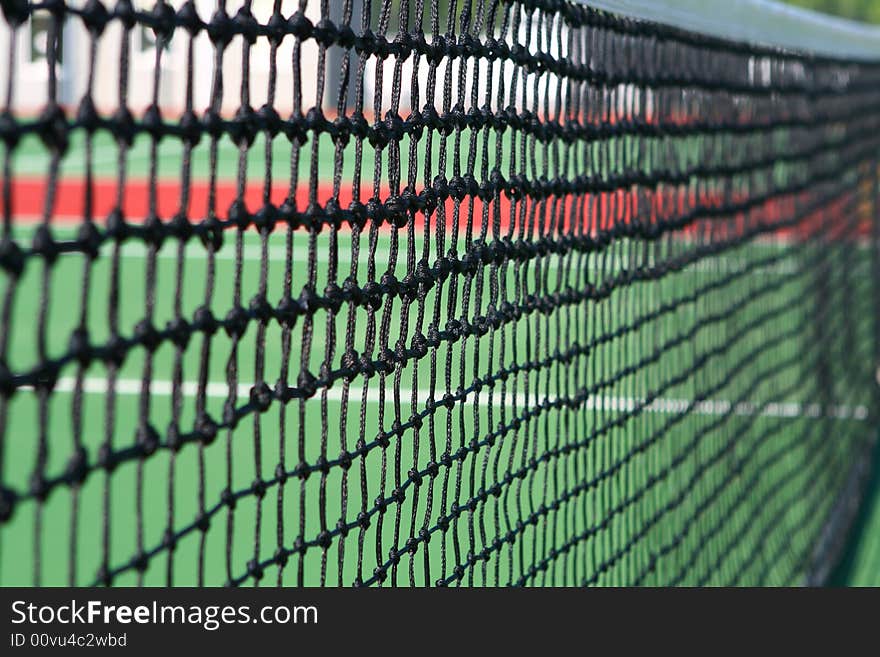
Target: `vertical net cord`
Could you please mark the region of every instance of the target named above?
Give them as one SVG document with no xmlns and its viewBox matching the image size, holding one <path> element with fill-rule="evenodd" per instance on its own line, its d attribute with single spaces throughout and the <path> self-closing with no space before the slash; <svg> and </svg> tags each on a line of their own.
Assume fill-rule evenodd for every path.
<svg viewBox="0 0 880 657">
<path fill-rule="evenodd" d="M 204 585 L 205 557 L 207 534 L 211 521 L 207 514 L 205 498 L 205 446 L 213 442 L 219 430 L 214 421 L 206 412 L 206 400 L 210 363 L 212 337 L 217 328 L 212 309 L 216 274 L 216 252 L 222 244 L 223 238 L 220 222 L 217 216 L 217 177 L 219 134 L 212 132 L 209 153 L 209 178 L 207 218 L 208 230 L 206 244 L 208 254 L 203 305 L 196 311 L 196 319 L 205 327 L 200 356 L 198 391 L 196 397 L 196 411 L 200 427 L 200 440 L 198 470 L 198 497 L 199 503 L 198 526 L 200 532 L 198 560 L 198 586 Z M 212 118 L 219 117 L 224 94 L 223 75 L 224 35 L 220 34 L 213 42 L 213 69 L 209 112 Z M 227 452 L 226 486 L 223 497 L 224 504 L 227 508 L 227 543 L 225 552 L 226 564 L 226 581 L 232 580 L 231 545 L 228 538 L 232 531 L 235 500 L 232 493 L 230 465 Z M 220 21 L 226 16 L 224 0 L 218 0 L 215 15 Z M 224 405 L 224 415 L 228 406 Z"/>
<path fill-rule="evenodd" d="M 366 532 L 370 525 L 370 519 L 367 514 L 368 506 L 368 487 L 366 459 L 361 457 L 359 470 L 360 482 L 360 508 L 357 516 L 358 532 L 356 573 L 354 582 L 357 587 L 364 583 L 364 555 Z M 366 52 L 359 53 L 355 84 L 356 88 L 354 115 L 363 118 L 365 103 L 363 90 L 367 57 Z M 371 369 L 363 368 L 364 373 L 369 372 L 369 376 L 364 377 L 358 425 L 359 438 L 356 444 L 356 450 L 361 451 L 366 447 L 366 401 L 369 388 L 369 380 L 374 373 Z M 355 173 L 352 191 L 353 199 L 360 205 L 364 143 L 363 136 L 355 135 Z M 351 269 L 351 278 L 356 288 L 361 239 L 364 223 L 356 223 L 352 236 L 353 254 Z M 372 0 L 363 0 L 361 28 L 363 32 L 369 27 L 372 16 Z M 368 337 L 364 344 L 364 353 L 360 360 L 364 364 L 370 363 L 369 354 L 371 340 L 368 327 Z M 367 264 L 367 276 L 374 279 L 371 273 L 372 259 Z M 353 306 L 349 314 L 349 322 L 356 313 Z"/>
<path fill-rule="evenodd" d="M 83 444 L 83 386 L 85 374 L 85 359 L 82 358 L 77 368 L 73 394 L 71 425 L 73 442 L 67 472 L 72 481 L 71 512 L 70 518 L 71 536 L 70 543 L 68 584 L 73 587 L 78 582 L 76 568 L 78 560 L 79 496 L 79 488 L 85 473 L 87 457 Z M 72 338 L 72 347 L 83 356 L 88 344 L 89 295 L 93 257 L 84 259 L 82 272 L 81 293 L 79 303 L 80 311 L 78 327 Z M 80 230 L 80 239 L 94 243 L 93 207 L 92 134 L 87 132 L 85 140 L 85 174 L 84 220 Z M 97 36 L 93 32 L 90 36 L 88 56 L 88 86 L 81 105 L 81 111 L 86 114 L 95 111 L 92 96 L 97 45 Z M 92 256 L 98 255 L 94 251 Z"/>
<path fill-rule="evenodd" d="M 33 586 L 42 585 L 42 568 L 43 556 L 41 552 L 43 527 L 43 505 L 46 496 L 45 485 L 45 470 L 49 454 L 48 434 L 49 412 L 49 396 L 51 380 L 57 373 L 48 370 L 38 386 L 38 441 L 35 467 L 31 479 L 31 487 L 36 496 L 38 505 L 33 530 L 33 538 L 36 549 L 33 565 Z M 52 240 L 50 227 L 55 198 L 61 155 L 66 144 L 57 140 L 53 145 L 47 181 L 47 191 L 43 206 L 42 221 L 34 239 L 38 246 L 48 246 Z M 47 81 L 48 104 L 47 115 L 57 114 L 60 110 L 57 104 L 57 55 L 63 18 L 53 13 L 47 37 Z M 40 296 L 40 307 L 37 320 L 37 343 L 41 360 L 47 360 L 47 317 L 50 294 L 51 258 L 46 258 L 43 263 Z"/>
<path fill-rule="evenodd" d="M 347 439 L 350 384 L 349 376 L 342 379 L 342 395 L 339 414 L 339 456 L 342 467 L 340 478 L 339 508 L 340 518 L 348 517 L 348 473 L 352 463 Z M 349 105 L 349 77 L 351 73 L 351 55 L 347 52 L 343 55 L 336 109 L 337 116 L 345 116 Z M 354 337 L 355 306 L 349 303 L 347 307 L 347 322 L 345 332 L 345 349 L 341 362 L 342 366 L 350 369 L 356 365 L 357 357 L 354 351 Z M 333 199 L 338 205 L 342 182 L 342 168 L 347 140 L 336 139 L 333 151 Z M 341 289 L 335 282 L 337 226 L 331 226 L 334 274 L 331 278 L 332 291 L 339 297 L 339 306 L 334 306 L 332 315 L 328 314 L 326 332 L 332 335 L 336 314 L 342 311 L 342 293 L 346 286 L 345 280 Z M 341 519 L 336 527 L 340 530 L 336 561 L 337 573 L 336 586 L 344 586 L 345 541 L 348 535 L 347 525 Z M 359 228 L 352 235 L 351 267 L 347 281 L 357 282 L 357 267 L 360 254 Z M 353 0 L 344 0 L 342 7 L 342 25 L 352 27 Z M 322 379 L 332 367 L 333 354 L 328 343 L 324 356 Z M 325 389 L 321 394 L 321 423 L 327 423 L 327 394 Z M 361 80 L 356 80 L 356 95 L 355 106 L 361 105 Z M 359 197 L 358 182 L 352 183 L 352 201 Z"/>
<path fill-rule="evenodd" d="M 2 242 L 0 242 L 0 253 L 18 255 L 12 241 L 13 220 L 12 209 L 13 202 L 12 181 L 12 148 L 6 143 L 3 150 L 3 174 L 2 187 L 3 193 Z M 9 348 L 12 312 L 16 289 L 21 270 L 13 269 L 4 288 L 2 310 L 0 316 L 0 369 L 8 371 Z M 4 394 L 0 399 L 0 485 L 3 489 L 0 493 L 0 517 L 7 518 L 11 515 L 13 502 L 4 485 L 8 476 L 7 456 L 9 399 Z M 15 22 L 10 30 L 8 60 L 13 71 L 17 61 L 16 54 L 20 24 Z M 3 114 L 9 114 L 15 99 L 15 76 L 8 75 L 4 96 Z M 0 541 L 0 560 L 4 556 L 3 541 Z"/>
<path fill-rule="evenodd" d="M 185 284 L 184 266 L 187 240 L 191 237 L 191 226 L 187 218 L 189 214 L 192 170 L 192 140 L 187 140 L 184 144 L 180 171 L 181 183 L 180 206 L 174 219 L 181 239 L 177 245 L 175 279 L 174 317 L 172 326 L 179 336 L 175 341 L 171 399 L 171 418 L 168 428 L 168 440 L 171 451 L 168 464 L 167 491 L 168 501 L 167 524 L 163 539 L 168 551 L 166 570 L 166 586 L 174 586 L 174 563 L 176 543 L 175 530 L 175 498 L 177 493 L 175 489 L 177 456 L 180 432 L 180 420 L 183 404 L 184 351 L 189 342 L 182 306 Z M 193 79 L 194 35 L 189 33 L 186 56 L 186 83 L 184 116 L 191 122 L 195 121 L 193 110 Z"/>
</svg>

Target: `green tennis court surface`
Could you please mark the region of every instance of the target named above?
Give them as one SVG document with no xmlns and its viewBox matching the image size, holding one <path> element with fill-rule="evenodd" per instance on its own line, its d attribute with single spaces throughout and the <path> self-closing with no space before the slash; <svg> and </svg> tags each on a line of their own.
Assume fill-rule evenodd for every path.
<svg viewBox="0 0 880 657">
<path fill-rule="evenodd" d="M 873 478 L 868 482 L 867 493 L 851 536 L 851 541 L 830 583 L 835 586 L 852 586 L 875 587 L 880 586 L 880 523 L 880 469 L 876 466 L 880 458 L 880 451 L 875 449 Z"/>
<path fill-rule="evenodd" d="M 205 534 L 204 583 L 217 584 L 245 575 L 247 561 L 269 559 L 280 541 L 286 547 L 358 514 L 355 492 L 366 485 L 372 498 L 389 494 L 403 475 L 492 432 L 496 425 L 550 400 L 568 399 L 582 390 L 585 372 L 519 374 L 518 383 L 470 393 L 436 420 L 436 438 L 392 440 L 386 452 L 372 450 L 361 466 L 279 482 L 276 465 L 291 473 L 299 462 L 315 463 L 354 449 L 358 434 L 368 440 L 471 381 L 546 350 L 546 344 L 586 344 L 672 305 L 675 310 L 645 323 L 651 330 L 600 343 L 592 353 L 593 380 L 628 364 L 651 367 L 594 390 L 584 410 L 549 418 L 538 412 L 518 444 L 511 440 L 483 470 L 472 466 L 433 483 L 434 515 L 445 487 L 448 500 L 465 501 L 502 478 L 512 463 L 523 509 L 535 509 L 563 496 L 554 521 L 523 529 L 518 550 L 502 550 L 485 572 L 477 569 L 475 583 L 502 583 L 532 552 L 542 555 L 564 537 L 590 532 L 582 508 L 612 509 L 638 495 L 609 525 L 623 535 L 656 514 L 659 521 L 598 581 L 610 584 L 645 570 L 645 583 L 674 576 L 686 583 L 732 583 L 760 575 L 767 583 L 787 583 L 811 557 L 808 538 L 830 510 L 825 492 L 840 483 L 828 480 L 838 450 L 831 436 L 868 421 L 865 395 L 854 382 L 838 396 L 852 402 L 830 412 L 801 373 L 820 357 L 814 345 L 796 338 L 817 285 L 838 291 L 828 310 L 858 295 L 867 275 L 867 253 L 851 272 L 825 271 L 804 264 L 821 260 L 820 247 L 765 243 L 706 258 L 643 289 L 636 288 L 584 312 L 577 306 L 557 320 L 526 316 L 516 332 L 499 332 L 490 343 L 465 342 L 439 349 L 438 368 L 448 359 L 458 368 L 446 382 L 424 362 L 402 368 L 400 375 L 351 387 L 344 415 L 342 384 L 306 402 L 272 407 L 204 447 L 189 443 L 174 458 L 164 449 L 142 464 L 135 458 L 119 466 L 110 479 L 92 472 L 79 491 L 74 515 L 71 495 L 50 495 L 41 512 L 33 502 L 23 503 L 5 530 L 18 538 L 2 543 L 2 583 L 30 584 L 37 554 L 44 581 L 68 580 L 68 545 L 75 547 L 75 582 L 93 582 L 102 556 L 103 496 L 109 491 L 109 565 L 120 570 L 119 585 L 139 581 L 129 559 L 141 551 L 158 551 L 144 575 L 145 584 L 165 584 L 168 564 L 162 538 L 167 529 L 180 534 L 173 556 L 174 584 L 197 584 L 201 534 L 195 527 L 202 492 L 211 527 Z M 199 384 L 202 339 L 194 339 L 181 354 L 182 378 L 175 383 L 175 349 L 166 343 L 153 354 L 146 395 L 143 385 L 145 350 L 134 350 L 118 370 L 112 423 L 115 448 L 134 445 L 142 403 L 152 426 L 164 432 L 172 421 L 173 394 L 179 395 L 178 426 L 185 430 L 196 422 L 196 396 L 204 390 L 207 413 L 222 419 L 225 403 L 246 404 L 254 380 L 275 384 L 283 365 L 281 327 L 269 324 L 261 353 L 256 352 L 258 326 L 251 325 L 236 344 L 222 332 L 212 338 L 205 386 Z M 246 232 L 238 245 L 231 238 L 216 256 L 211 308 L 221 318 L 235 298 L 236 279 L 244 289 L 258 289 L 262 249 L 268 253 L 267 298 L 281 299 L 288 256 L 284 234 L 272 234 L 264 246 L 258 234 Z M 156 253 L 155 326 L 174 320 L 177 300 L 183 317 L 191 317 L 204 301 L 208 257 L 202 244 L 192 243 L 179 262 L 176 245 L 168 244 Z M 62 355 L 78 322 L 82 256 L 62 256 L 51 269 L 46 341 L 48 357 Z M 39 412 L 36 393 L 22 392 L 11 400 L 6 467 L 8 484 L 26 491 L 36 456 L 32 437 Z M 65 367 L 47 408 L 49 435 L 46 471 L 50 478 L 62 475 L 72 454 L 73 406 L 77 367 Z M 39 360 L 32 321 L 40 312 L 42 271 L 34 266 L 21 278 L 15 304 L 11 338 L 10 368 L 25 372 Z M 119 332 L 129 334 L 144 315 L 147 249 L 129 242 L 120 246 Z M 96 364 L 82 373 L 81 439 L 89 455 L 99 454 L 107 420 L 107 371 Z M 86 323 L 94 344 L 109 340 L 108 304 L 112 244 L 92 266 Z M 413 582 L 422 583 L 423 559 L 455 565 L 470 550 L 469 521 L 458 526 L 459 555 L 450 534 L 414 555 Z M 549 584 L 571 567 L 584 579 L 594 574 L 587 569 L 616 555 L 586 540 L 572 547 L 571 558 L 541 576 Z M 576 436 L 600 435 L 589 451 L 593 464 L 561 454 L 545 458 L 534 471 L 528 461 L 553 449 L 568 422 L 581 427 Z M 444 324 L 447 305 L 431 296 L 421 313 L 391 308 L 391 340 L 422 330 L 436 311 Z M 838 313 L 829 312 L 825 329 L 831 368 L 866 355 L 845 352 L 868 341 L 837 329 Z M 649 544 L 662 544 L 684 524 L 694 563 L 668 560 L 649 572 Z M 313 325 L 311 370 L 345 334 L 345 312 Z M 637 251 L 624 244 L 617 253 L 592 254 L 589 266 L 598 283 L 636 265 Z M 739 476 L 727 485 L 703 524 L 691 519 L 704 512 L 676 488 L 691 483 L 709 497 L 734 462 Z M 503 496 L 489 504 L 476 546 L 479 551 L 508 530 L 498 511 L 513 501 Z M 283 583 L 319 583 L 320 556 L 308 556 L 299 575 L 295 557 L 283 572 Z M 413 512 L 400 519 L 405 535 L 417 534 L 427 512 L 428 496 L 423 489 Z M 341 541 L 328 552 L 327 581 L 351 582 L 357 573 L 354 558 L 340 575 L 335 557 Z M 265 498 L 244 494 L 231 513 L 221 502 L 223 489 L 249 492 L 257 479 L 265 482 Z M 622 482 L 601 479 L 602 463 L 614 464 L 643 442 L 648 448 L 619 466 Z M 730 538 L 753 531 L 759 553 L 743 552 Z M 550 261 L 539 274 L 564 285 L 570 274 Z M 328 235 L 314 250 L 322 273 L 329 271 Z M 769 527 L 789 524 L 784 544 L 762 539 Z M 558 482 L 588 482 L 592 476 L 598 484 L 568 496 Z M 366 530 L 367 563 L 373 562 L 378 521 Z M 381 529 L 386 550 L 394 541 L 395 521 L 389 517 Z M 720 364 L 765 363 L 732 376 Z M 307 257 L 306 239 L 297 234 L 292 247 L 302 263 Z M 350 271 L 350 247 L 338 251 L 338 272 Z M 294 346 L 305 342 L 305 323 L 297 323 L 289 338 Z M 677 473 L 673 480 L 640 478 L 659 468 Z M 386 261 L 391 239 L 383 233 L 374 249 Z M 230 399 L 225 374 L 235 366 L 238 382 Z M 470 292 L 489 296 L 488 276 Z M 622 431 L 614 420 L 640 409 Z M 362 352 L 366 336 L 362 330 L 352 337 L 356 349 Z M 783 569 L 773 557 L 781 551 L 792 554 Z M 287 377 L 300 372 L 295 348 Z M 717 308 L 738 307 L 734 317 L 716 315 Z M 350 535 L 343 549 L 355 554 L 358 540 Z M 514 275 L 505 284 L 511 299 L 517 294 Z M 400 578 L 407 582 L 410 564 L 403 558 Z M 243 268 L 237 273 L 234 253 L 241 248 Z M 649 390 L 661 391 L 650 404 L 642 401 Z M 667 430 L 664 440 L 651 445 L 652 434 Z M 696 391 L 711 391 L 711 396 L 694 403 Z M 681 377 L 700 363 L 698 375 Z M 328 357 L 339 364 L 340 347 Z M 521 273 L 528 287 L 535 274 Z M 841 244 L 830 250 L 865 248 Z M 369 325 L 365 311 L 357 326 Z"/>
</svg>

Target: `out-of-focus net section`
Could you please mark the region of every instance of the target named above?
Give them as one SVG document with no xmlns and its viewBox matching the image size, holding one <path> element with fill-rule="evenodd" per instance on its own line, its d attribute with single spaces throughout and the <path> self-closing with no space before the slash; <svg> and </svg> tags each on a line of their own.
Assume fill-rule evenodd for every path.
<svg viewBox="0 0 880 657">
<path fill-rule="evenodd" d="M 558 0 L 239 2 L 155 4 L 2 0 L 0 102 L 3 217 L 0 242 L 0 575 L 1 583 L 385 585 L 778 584 L 823 582 L 836 562 L 868 476 L 877 419 L 878 151 L 880 144 L 880 64 L 731 42 Z"/>
</svg>

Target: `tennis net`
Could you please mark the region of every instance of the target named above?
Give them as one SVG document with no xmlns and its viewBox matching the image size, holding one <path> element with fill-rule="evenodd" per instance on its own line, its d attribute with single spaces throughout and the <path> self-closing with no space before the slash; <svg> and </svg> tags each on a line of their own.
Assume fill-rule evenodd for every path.
<svg viewBox="0 0 880 657">
<path fill-rule="evenodd" d="M 0 84 L 3 206 L 0 253 L 0 582 L 7 584 L 373 585 L 820 584 L 838 560 L 868 479 L 878 413 L 880 39 L 865 29 L 749 1 L 745 23 L 691 8 L 664 20 L 660 3 L 603 2 L 599 8 L 562 0 L 195 0 L 151 3 L 2 0 Z"/>
</svg>

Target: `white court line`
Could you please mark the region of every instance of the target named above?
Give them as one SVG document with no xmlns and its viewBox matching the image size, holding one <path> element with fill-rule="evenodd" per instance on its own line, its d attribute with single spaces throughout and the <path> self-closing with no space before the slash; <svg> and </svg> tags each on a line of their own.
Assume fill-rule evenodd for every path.
<svg viewBox="0 0 880 657">
<path fill-rule="evenodd" d="M 757 415 L 774 418 L 821 417 L 823 413 L 822 405 L 815 403 L 804 404 L 797 402 L 772 401 L 763 404 L 756 402 L 740 402 L 733 407 L 732 414 L 739 416 L 750 416 Z M 631 412 L 644 401 L 636 397 L 620 396 L 589 397 L 585 405 L 588 410 L 599 410 L 615 412 Z M 689 399 L 659 398 L 644 408 L 643 412 L 662 414 L 678 414 L 686 412 L 693 404 Z M 868 418 L 867 406 L 831 405 L 826 414 L 831 418 L 863 421 Z M 692 412 L 701 415 L 719 416 L 731 413 L 732 402 L 725 400 L 705 400 L 693 405 Z M 544 396 L 505 393 L 494 395 L 495 403 L 516 401 L 517 407 L 528 407 L 541 403 Z M 142 382 L 136 379 L 118 379 L 114 387 L 117 395 L 140 395 L 142 391 Z M 88 377 L 83 380 L 83 392 L 90 394 L 108 394 L 108 378 Z M 229 389 L 225 383 L 209 382 L 204 390 L 207 397 L 227 399 Z M 150 383 L 150 394 L 158 396 L 170 396 L 173 391 L 172 381 L 156 380 Z M 54 389 L 59 392 L 69 393 L 74 391 L 76 381 L 75 377 L 63 377 L 58 380 Z M 181 384 L 181 394 L 187 397 L 194 397 L 200 388 L 196 382 L 187 381 Z M 326 390 L 327 400 L 342 402 L 342 389 L 340 385 Z M 361 401 L 363 397 L 363 385 L 353 385 L 349 391 L 349 401 Z M 249 397 L 252 384 L 239 383 L 236 388 L 238 399 L 245 399 Z M 475 403 L 485 403 L 489 397 L 487 392 L 473 393 L 468 397 L 476 397 Z M 413 390 L 401 388 L 399 392 L 400 399 L 407 405 Z M 365 399 L 369 402 L 378 403 L 378 393 L 372 390 Z M 386 391 L 385 401 L 390 404 L 393 400 L 393 390 L 389 387 Z M 429 390 L 418 390 L 418 399 L 427 399 Z M 319 392 L 314 399 L 318 400 L 323 392 Z M 444 392 L 436 392 L 441 398 Z"/>
</svg>

